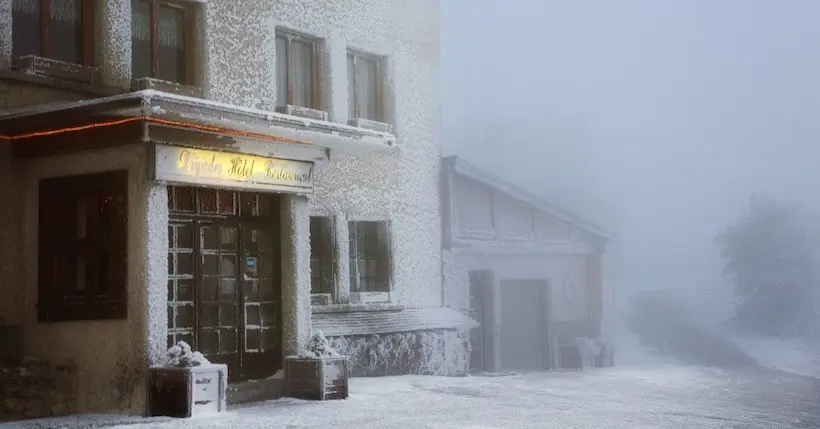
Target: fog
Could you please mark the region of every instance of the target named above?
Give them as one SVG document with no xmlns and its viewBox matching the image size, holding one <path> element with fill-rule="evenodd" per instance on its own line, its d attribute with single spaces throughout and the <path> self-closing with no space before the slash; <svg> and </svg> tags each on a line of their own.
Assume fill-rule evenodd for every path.
<svg viewBox="0 0 820 429">
<path fill-rule="evenodd" d="M 820 59 L 818 55 L 820 3 L 813 0 L 767 1 L 731 1 L 693 0 L 670 2 L 631 0 L 614 1 L 448 0 L 442 1 L 442 114 L 444 151 L 455 153 L 615 231 L 621 237 L 616 246 L 621 260 L 623 288 L 719 288 L 722 262 L 712 237 L 746 210 L 750 194 L 760 193 L 814 207 L 820 205 L 816 193 L 820 100 Z"/>
</svg>

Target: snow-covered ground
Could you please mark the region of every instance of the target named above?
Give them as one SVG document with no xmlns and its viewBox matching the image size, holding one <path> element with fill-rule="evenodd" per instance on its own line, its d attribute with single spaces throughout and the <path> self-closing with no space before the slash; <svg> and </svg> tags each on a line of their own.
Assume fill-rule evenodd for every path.
<svg viewBox="0 0 820 429">
<path fill-rule="evenodd" d="M 760 364 L 767 367 L 805 376 L 820 379 L 820 344 L 812 344 L 808 341 L 797 339 L 788 340 L 775 338 L 742 336 L 733 335 L 729 337 L 731 341 Z"/>
<path fill-rule="evenodd" d="M 505 428 L 696 428 L 700 429 L 734 427 L 755 428 L 792 427 L 814 416 L 805 417 L 793 385 L 783 384 L 787 394 L 779 393 L 762 401 L 755 401 L 757 381 L 741 381 L 726 372 L 674 365 L 661 365 L 647 368 L 620 367 L 579 371 L 534 373 L 503 376 L 476 376 L 456 378 L 413 376 L 377 378 L 356 378 L 351 380 L 351 397 L 344 401 L 310 402 L 286 399 L 232 409 L 217 417 L 182 420 L 164 419 L 136 419 L 109 427 L 134 429 L 283 428 L 371 428 L 482 429 Z M 97 417 L 84 426 L 83 419 L 40 421 L 30 428 L 64 427 L 72 429 L 101 426 L 104 419 Z"/>
</svg>

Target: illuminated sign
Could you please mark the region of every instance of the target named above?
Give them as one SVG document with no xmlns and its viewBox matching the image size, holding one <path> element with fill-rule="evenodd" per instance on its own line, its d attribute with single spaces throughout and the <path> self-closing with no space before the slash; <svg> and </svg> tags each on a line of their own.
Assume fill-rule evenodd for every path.
<svg viewBox="0 0 820 429">
<path fill-rule="evenodd" d="M 223 186 L 246 189 L 310 193 L 313 189 L 313 163 L 235 153 L 222 152 L 163 145 L 155 145 L 154 180 L 199 185 Z"/>
</svg>

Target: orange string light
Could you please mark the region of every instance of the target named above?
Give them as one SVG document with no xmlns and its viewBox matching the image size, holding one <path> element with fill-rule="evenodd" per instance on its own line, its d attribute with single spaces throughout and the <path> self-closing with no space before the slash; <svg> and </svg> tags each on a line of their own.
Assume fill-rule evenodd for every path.
<svg viewBox="0 0 820 429">
<path fill-rule="evenodd" d="M 183 128 L 228 135 L 274 141 L 284 143 L 304 145 L 310 145 L 310 143 L 294 139 L 257 133 L 242 131 L 226 128 L 201 125 L 187 122 L 176 121 L 146 116 L 139 116 L 115 120 L 93 123 L 80 126 L 62 128 L 58 129 L 34 132 L 10 136 L 6 135 L 0 135 L 0 140 L 10 141 L 27 139 L 61 134 L 99 128 L 114 126 L 137 121 L 143 121 Z"/>
</svg>

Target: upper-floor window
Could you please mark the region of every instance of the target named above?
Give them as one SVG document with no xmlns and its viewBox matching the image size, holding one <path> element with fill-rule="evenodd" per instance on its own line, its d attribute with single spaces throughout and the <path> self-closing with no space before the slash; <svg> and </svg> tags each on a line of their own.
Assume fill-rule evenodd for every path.
<svg viewBox="0 0 820 429">
<path fill-rule="evenodd" d="M 347 58 L 348 102 L 349 118 L 359 118 L 379 121 L 383 121 L 381 91 L 381 68 L 382 59 L 377 56 L 364 54 L 353 51 L 348 51 Z"/>
<path fill-rule="evenodd" d="M 307 36 L 277 29 L 276 38 L 276 57 L 277 105 L 293 105 L 310 108 L 318 109 L 319 101 L 318 94 L 317 41 Z"/>
<path fill-rule="evenodd" d="M 12 57 L 32 55 L 83 65 L 93 65 L 93 49 L 92 0 L 12 0 Z"/>
<path fill-rule="evenodd" d="M 391 251 L 389 227 L 389 221 L 350 221 L 349 226 L 350 275 L 351 292 L 390 292 Z"/>
<path fill-rule="evenodd" d="M 190 25 L 191 9 L 183 2 L 156 0 L 132 0 L 132 77 L 136 79 L 148 77 L 187 85 L 192 84 L 191 50 Z"/>
<path fill-rule="evenodd" d="M 38 302 L 39 320 L 46 322 L 126 318 L 127 296 L 126 283 L 127 259 L 127 170 L 109 172 L 41 180 L 39 186 L 39 297 Z"/>
</svg>

